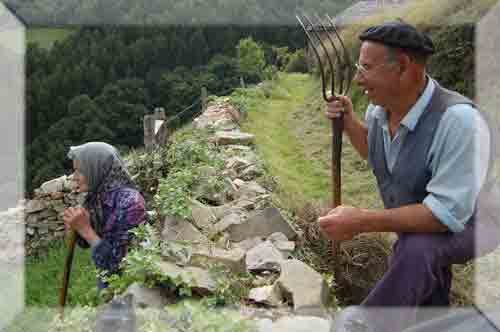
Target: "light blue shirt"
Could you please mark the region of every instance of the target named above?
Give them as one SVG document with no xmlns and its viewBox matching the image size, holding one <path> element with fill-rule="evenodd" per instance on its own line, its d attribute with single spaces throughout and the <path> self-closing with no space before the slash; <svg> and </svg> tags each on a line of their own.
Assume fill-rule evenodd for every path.
<svg viewBox="0 0 500 332">
<path fill-rule="evenodd" d="M 427 156 L 427 164 L 432 176 L 426 188 L 429 194 L 422 203 L 431 210 L 434 216 L 444 224 L 453 232 L 459 232 L 463 230 L 465 224 L 473 214 L 477 197 L 487 172 L 489 152 L 489 133 L 486 124 L 476 109 L 470 105 L 464 104 L 458 104 L 448 108 L 441 119 Z M 414 130 L 431 99 L 437 84 L 430 78 L 423 93 L 409 112 L 402 120 L 393 138 L 390 135 L 387 113 L 381 106 L 369 105 L 365 117 L 366 125 L 370 128 L 374 123 L 373 119 L 377 118 L 379 124 L 383 130 L 385 157 L 389 171 L 392 171 L 408 132 Z"/>
</svg>

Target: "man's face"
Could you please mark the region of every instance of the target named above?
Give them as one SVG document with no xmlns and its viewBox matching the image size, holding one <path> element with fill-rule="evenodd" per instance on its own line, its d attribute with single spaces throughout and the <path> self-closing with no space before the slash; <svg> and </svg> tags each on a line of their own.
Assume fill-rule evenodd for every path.
<svg viewBox="0 0 500 332">
<path fill-rule="evenodd" d="M 381 44 L 368 41 L 364 41 L 361 46 L 358 64 L 358 70 L 354 79 L 373 104 L 383 106 L 387 106 L 390 101 L 398 94 L 399 78 L 399 72 L 397 63 L 389 62 L 389 55 L 387 47 Z"/>
</svg>

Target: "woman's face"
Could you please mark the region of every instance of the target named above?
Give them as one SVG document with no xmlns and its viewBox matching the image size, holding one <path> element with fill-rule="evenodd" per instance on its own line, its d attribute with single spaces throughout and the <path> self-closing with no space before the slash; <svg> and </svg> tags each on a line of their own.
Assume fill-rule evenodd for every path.
<svg viewBox="0 0 500 332">
<path fill-rule="evenodd" d="M 88 181 L 86 177 L 80 172 L 80 164 L 78 160 L 73 160 L 74 176 L 74 181 L 76 181 L 78 188 L 77 186 L 77 191 L 80 192 L 88 192 L 89 188 L 88 185 Z"/>
</svg>

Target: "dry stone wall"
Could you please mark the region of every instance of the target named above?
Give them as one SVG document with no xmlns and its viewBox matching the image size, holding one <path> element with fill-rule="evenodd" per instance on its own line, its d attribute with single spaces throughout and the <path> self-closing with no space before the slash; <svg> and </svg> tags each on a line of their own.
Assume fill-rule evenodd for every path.
<svg viewBox="0 0 500 332">
<path fill-rule="evenodd" d="M 35 189 L 33 199 L 24 202 L 25 222 L 25 246 L 26 254 L 30 255 L 45 248 L 55 240 L 63 238 L 65 232 L 63 218 L 64 209 L 71 206 L 77 206 L 82 204 L 85 197 L 85 193 L 79 193 L 75 191 L 76 187 L 72 176 L 63 176 L 46 182 L 39 188 Z"/>
</svg>

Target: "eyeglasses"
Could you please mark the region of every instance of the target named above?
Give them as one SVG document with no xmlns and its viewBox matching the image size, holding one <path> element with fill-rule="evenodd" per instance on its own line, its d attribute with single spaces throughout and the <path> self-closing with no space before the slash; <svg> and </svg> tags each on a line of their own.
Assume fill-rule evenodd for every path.
<svg viewBox="0 0 500 332">
<path fill-rule="evenodd" d="M 360 75 L 365 76 L 374 71 L 377 68 L 391 63 L 384 62 L 377 65 L 373 67 L 368 69 L 363 65 L 357 62 L 354 65 Z"/>
</svg>

